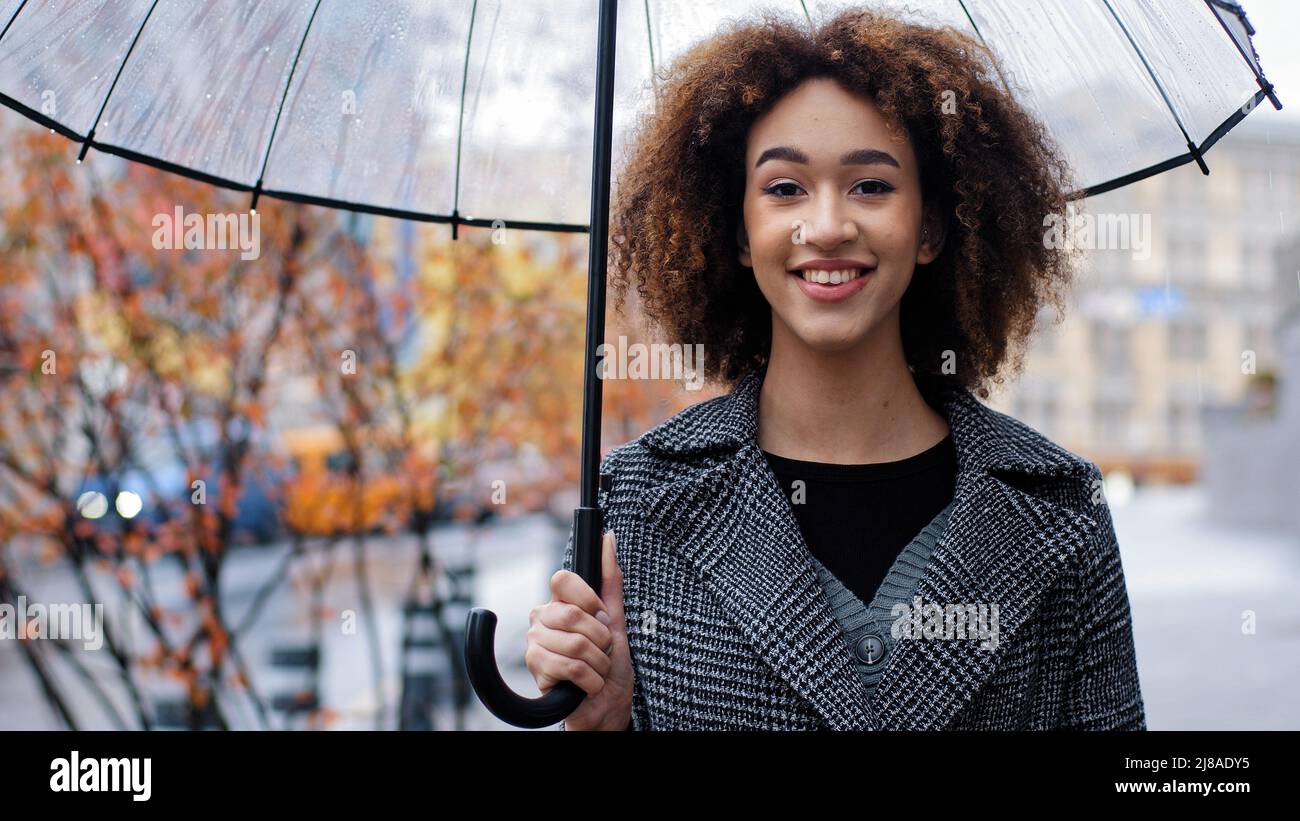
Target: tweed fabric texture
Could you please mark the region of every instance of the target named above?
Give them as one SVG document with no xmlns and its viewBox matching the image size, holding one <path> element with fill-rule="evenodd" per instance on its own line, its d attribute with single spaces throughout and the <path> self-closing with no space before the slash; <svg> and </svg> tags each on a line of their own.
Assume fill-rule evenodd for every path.
<svg viewBox="0 0 1300 821">
<path fill-rule="evenodd" d="M 783 491 L 756 443 L 758 400 L 765 367 L 748 372 L 729 394 L 695 404 L 609 453 L 600 468 L 613 482 L 597 496 L 623 572 L 626 622 L 635 678 L 632 715 L 633 729 L 734 730 L 1145 729 L 1128 597 L 1118 546 L 1097 467 L 1053 443 L 1018 420 L 987 407 L 968 391 L 917 379 L 926 400 L 948 420 L 957 452 L 958 474 L 950 512 L 911 597 L 940 605 L 999 605 L 999 640 L 995 649 L 982 649 L 979 640 L 902 640 L 889 655 L 874 690 L 864 685 Z M 572 533 L 562 563 L 573 570 Z"/>
</svg>

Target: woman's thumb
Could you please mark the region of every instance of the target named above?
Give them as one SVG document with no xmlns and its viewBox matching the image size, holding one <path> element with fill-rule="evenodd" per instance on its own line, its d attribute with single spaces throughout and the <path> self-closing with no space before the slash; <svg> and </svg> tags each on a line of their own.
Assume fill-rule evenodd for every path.
<svg viewBox="0 0 1300 821">
<path fill-rule="evenodd" d="M 624 616 L 623 589 L 623 576 L 617 561 L 613 531 L 609 531 L 604 534 L 602 541 L 602 583 L 601 598 L 611 618 L 611 626 L 622 624 Z"/>
</svg>

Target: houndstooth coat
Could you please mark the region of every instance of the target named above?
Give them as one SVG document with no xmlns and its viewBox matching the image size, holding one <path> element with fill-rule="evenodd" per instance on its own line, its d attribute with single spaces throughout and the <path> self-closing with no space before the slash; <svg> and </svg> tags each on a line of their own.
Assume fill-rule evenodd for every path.
<svg viewBox="0 0 1300 821">
<path fill-rule="evenodd" d="M 703 730 L 1145 729 L 1127 592 L 1111 517 L 1100 491 L 1099 469 L 1008 416 L 989 409 L 966 390 L 921 386 L 927 400 L 947 418 L 957 451 L 958 471 L 952 513 L 915 593 L 926 603 L 999 605 L 999 639 L 994 648 L 971 638 L 898 640 L 873 694 L 864 689 L 789 505 L 756 442 L 758 396 L 765 370 L 759 367 L 745 375 L 730 394 L 695 404 L 607 455 L 601 467 L 613 484 L 598 495 L 623 573 L 626 622 L 634 671 L 633 728 Z M 571 533 L 563 567 L 574 569 Z"/>
</svg>

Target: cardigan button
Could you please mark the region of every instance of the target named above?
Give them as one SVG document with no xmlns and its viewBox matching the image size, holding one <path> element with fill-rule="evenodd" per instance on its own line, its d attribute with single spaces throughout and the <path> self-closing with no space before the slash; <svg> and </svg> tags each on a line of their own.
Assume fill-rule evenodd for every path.
<svg viewBox="0 0 1300 821">
<path fill-rule="evenodd" d="M 868 666 L 875 666 L 882 661 L 886 653 L 885 645 L 880 636 L 872 634 L 863 637 L 856 642 L 855 649 L 855 654 L 859 661 Z"/>
</svg>

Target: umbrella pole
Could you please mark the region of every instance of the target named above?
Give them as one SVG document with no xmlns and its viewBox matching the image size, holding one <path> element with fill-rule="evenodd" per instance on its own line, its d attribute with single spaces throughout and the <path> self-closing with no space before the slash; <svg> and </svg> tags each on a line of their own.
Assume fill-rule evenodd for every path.
<svg viewBox="0 0 1300 821">
<path fill-rule="evenodd" d="M 573 537 L 575 572 L 595 590 L 599 591 L 602 576 L 601 559 L 602 513 L 598 506 L 602 389 L 597 352 L 604 336 L 614 81 L 616 45 L 616 0 L 600 0 L 590 225 L 581 456 L 580 505 L 574 511 Z M 486 608 L 473 608 L 467 620 L 466 663 L 470 681 L 483 704 L 498 718 L 517 727 L 534 728 L 549 726 L 569 716 L 585 699 L 585 692 L 571 681 L 561 681 L 540 698 L 525 698 L 513 692 L 502 679 L 494 655 L 496 615 Z"/>
</svg>

